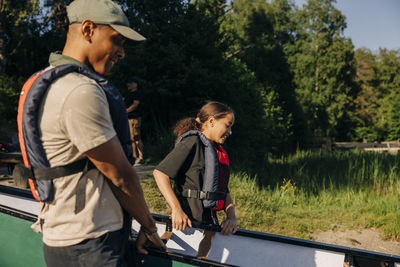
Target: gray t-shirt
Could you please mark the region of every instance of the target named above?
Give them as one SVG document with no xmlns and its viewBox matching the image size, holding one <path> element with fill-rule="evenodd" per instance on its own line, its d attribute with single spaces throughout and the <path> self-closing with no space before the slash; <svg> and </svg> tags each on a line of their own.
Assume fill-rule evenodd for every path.
<svg viewBox="0 0 400 267">
<path fill-rule="evenodd" d="M 85 152 L 107 142 L 116 135 L 112 122 L 105 93 L 95 81 L 81 74 L 75 73 L 70 73 L 53 82 L 45 96 L 39 111 L 39 126 L 42 143 L 51 167 L 65 165 L 83 158 Z M 86 187 L 86 201 L 84 209 L 75 215 L 75 201 L 76 185 L 82 173 L 78 173 L 65 177 L 53 179 L 55 192 L 54 201 L 43 204 L 38 216 L 39 220 L 31 227 L 36 231 L 43 233 L 43 240 L 46 245 L 56 247 L 74 245 L 86 239 L 98 237 L 108 232 L 117 230 L 122 228 L 123 215 L 121 207 L 110 188 L 104 176 L 96 169 L 91 169 L 87 175 L 88 179 Z M 74 62 L 74 60 L 57 54 L 51 54 L 50 63 L 57 65 Z M 39 223 L 40 219 L 45 219 L 42 228 Z M 76 65 L 82 65 L 79 61 Z"/>
</svg>

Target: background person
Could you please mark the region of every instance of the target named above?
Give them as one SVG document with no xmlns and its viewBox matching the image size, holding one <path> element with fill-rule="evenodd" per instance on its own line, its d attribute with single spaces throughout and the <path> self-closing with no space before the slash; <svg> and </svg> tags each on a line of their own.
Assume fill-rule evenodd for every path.
<svg viewBox="0 0 400 267">
<path fill-rule="evenodd" d="M 136 166 L 140 165 L 144 163 L 143 148 L 143 143 L 141 137 L 142 110 L 142 99 L 140 91 L 138 89 L 138 83 L 135 78 L 131 78 L 127 80 L 127 87 L 130 93 L 125 102 L 127 108 L 129 123 L 131 140 L 132 144 L 133 156 L 135 160 L 134 165 Z"/>
<path fill-rule="evenodd" d="M 199 131 L 210 141 L 218 156 L 219 173 L 216 175 L 219 179 L 219 190 L 224 193 L 224 201 L 218 202 L 218 206 L 214 208 L 208 208 L 204 206 L 204 202 L 200 199 L 186 194 L 188 189 L 193 190 L 198 192 L 202 190 L 201 186 L 204 182 L 205 168 L 207 168 L 205 157 L 205 147 L 199 135 L 190 135 L 182 139 L 154 170 L 153 174 L 157 184 L 161 192 L 172 209 L 172 223 L 174 228 L 178 230 L 184 230 L 187 226 L 192 227 L 192 222 L 210 225 L 218 225 L 218 220 L 216 214 L 216 210 L 223 209 L 226 214 L 226 218 L 221 224 L 221 233 L 226 235 L 235 233 L 237 229 L 235 211 L 234 205 L 227 186 L 229 179 L 229 161 L 226 153 L 221 146 L 232 133 L 231 127 L 234 125 L 234 115 L 232 110 L 224 104 L 217 102 L 209 102 L 202 107 L 198 113 L 196 118 L 187 118 L 178 122 L 173 132 L 178 138 L 188 132 L 194 130 Z M 206 256 L 211 246 L 211 240 L 214 234 L 209 231 L 205 231 L 203 240 L 201 241 L 198 252 L 198 256 L 202 257 Z M 174 179 L 176 188 L 172 189 L 170 178 Z"/>
<path fill-rule="evenodd" d="M 100 84 L 86 75 L 75 72 L 70 72 L 50 84 L 48 91 L 40 105 L 39 120 L 39 128 L 43 147 L 51 167 L 66 166 L 78 160 L 88 158 L 95 167 L 53 180 L 54 200 L 42 203 L 37 221 L 32 227 L 35 231 L 42 232 L 43 236 L 45 260 L 48 266 L 126 266 L 126 246 L 131 226 L 126 211 L 142 225 L 136 244 L 138 252 L 147 253 L 143 246 L 149 240 L 158 248 L 165 249 L 164 245 L 157 234 L 157 228 L 146 204 L 138 177 L 128 160 L 123 148 L 130 148 L 129 141 L 128 123 L 124 105 L 121 98 L 121 105 L 112 107 L 108 101 L 109 94 Z M 127 39 L 138 41 L 146 39 L 130 28 L 127 18 L 119 6 L 109 0 L 75 0 L 67 8 L 60 6 L 57 11 L 58 26 L 67 28 L 66 42 L 62 52 L 52 53 L 49 59 L 50 65 L 46 71 L 70 64 L 78 66 L 87 72 L 103 76 L 109 73 L 114 64 L 123 58 L 125 54 L 123 46 Z M 81 210 L 77 211 L 78 185 L 81 178 L 85 178 L 84 205 Z M 119 140 L 120 133 L 116 131 L 116 126 L 126 130 L 127 142 Z M 119 117 L 113 111 L 122 109 Z M 113 125 L 113 120 L 121 122 L 117 125 Z"/>
</svg>

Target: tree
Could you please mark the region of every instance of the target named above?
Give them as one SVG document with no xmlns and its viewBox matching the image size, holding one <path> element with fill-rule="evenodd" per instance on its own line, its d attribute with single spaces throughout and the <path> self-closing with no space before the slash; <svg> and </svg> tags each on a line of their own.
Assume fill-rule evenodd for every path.
<svg viewBox="0 0 400 267">
<path fill-rule="evenodd" d="M 288 12 L 292 6 L 286 1 L 281 1 L 273 6 L 264 1 L 253 1 L 237 0 L 232 3 L 232 9 L 227 15 L 221 27 L 227 44 L 228 56 L 233 55 L 249 69 L 257 80 L 264 109 L 263 124 L 258 124 L 263 130 L 268 141 L 268 150 L 284 152 L 294 150 L 298 141 L 304 134 L 304 125 L 300 110 L 294 97 L 294 88 L 293 79 L 283 51 L 282 44 L 289 42 L 290 35 L 281 24 L 272 24 L 279 19 L 282 23 L 288 18 L 284 16 L 284 12 L 278 12 L 280 7 L 285 7 Z"/>
<path fill-rule="evenodd" d="M 19 35 L 20 39 L 18 43 L 12 47 L 12 50 L 7 51 L 7 45 L 10 40 L 14 38 L 14 34 L 18 34 L 22 30 L 24 29 L 32 16 L 34 16 L 38 8 L 39 0 L 21 0 L 17 1 L 5 0 L 0 0 L 0 74 L 5 73 L 6 69 L 7 56 L 11 53 L 15 53 L 17 51 L 18 47 L 23 41 L 23 35 Z"/>
<path fill-rule="evenodd" d="M 400 118 L 399 114 L 400 102 L 400 95 L 399 91 L 400 85 L 400 50 L 394 50 L 380 49 L 376 64 L 378 83 L 377 87 L 378 91 L 377 95 L 379 108 L 376 118 L 375 126 L 378 130 L 379 135 L 377 140 L 397 140 L 400 136 Z"/>
<path fill-rule="evenodd" d="M 352 124 L 351 117 L 351 112 L 357 91 L 353 81 L 354 72 L 353 47 L 350 39 L 343 37 L 343 32 L 346 26 L 345 17 L 333 6 L 334 0 L 309 0 L 305 6 L 296 13 L 297 28 L 295 41 L 293 47 L 286 47 L 289 57 L 289 61 L 295 78 L 297 98 L 302 107 L 310 127 L 316 136 L 331 136 L 342 140 L 350 137 L 349 129 Z"/>
<path fill-rule="evenodd" d="M 177 0 L 153 1 L 123 1 L 122 6 L 126 7 L 126 12 L 134 28 L 148 38 L 144 43 L 133 46 L 127 48 L 127 58 L 113 70 L 113 76 L 123 81 L 125 76 L 134 75 L 139 78 L 139 83 L 145 94 L 145 103 L 150 103 L 144 108 L 149 109 L 150 119 L 153 123 L 151 127 L 159 133 L 169 129 L 180 118 L 193 114 L 203 104 L 206 99 L 220 99 L 219 93 L 227 88 L 227 83 L 218 76 L 224 71 L 224 63 L 222 51 L 216 45 L 218 41 L 218 25 L 207 14 L 205 8 L 199 7 Z"/>
<path fill-rule="evenodd" d="M 355 81 L 360 87 L 356 102 L 355 117 L 357 121 L 357 127 L 355 133 L 356 140 L 368 140 L 373 141 L 377 140 L 377 135 L 375 125 L 374 126 L 376 120 L 378 108 L 378 91 L 376 90 L 377 82 L 377 75 L 375 66 L 376 64 L 376 58 L 369 49 L 361 48 L 355 51 L 356 72 Z"/>
</svg>

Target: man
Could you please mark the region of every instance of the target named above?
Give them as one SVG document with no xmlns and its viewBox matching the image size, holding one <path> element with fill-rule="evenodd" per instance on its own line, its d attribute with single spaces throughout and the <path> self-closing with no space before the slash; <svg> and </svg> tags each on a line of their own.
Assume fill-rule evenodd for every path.
<svg viewBox="0 0 400 267">
<path fill-rule="evenodd" d="M 74 163 L 88 158 L 95 168 L 87 167 L 52 180 L 53 198 L 43 203 L 38 216 L 38 220 L 32 227 L 35 231 L 42 232 L 43 236 L 45 260 L 48 266 L 126 266 L 125 255 L 125 246 L 130 228 L 126 213 L 135 218 L 142 226 L 136 244 L 139 253 L 147 253 L 143 245 L 150 240 L 157 248 L 166 249 L 157 233 L 157 228 L 146 204 L 138 177 L 131 165 L 124 150 L 122 129 L 126 126 L 126 135 L 129 143 L 128 123 L 123 102 L 120 106 L 123 112 L 115 112 L 117 100 L 107 90 L 107 81 L 103 78 L 120 59 L 124 58 L 124 44 L 127 39 L 141 41 L 146 39 L 130 28 L 128 20 L 120 7 L 110 0 L 75 0 L 67 7 L 66 12 L 69 23 L 66 42 L 62 53 L 52 53 L 49 58 L 50 66 L 45 71 L 60 69 L 68 64 L 79 68 L 79 72 L 70 72 L 52 82 L 42 100 L 38 112 L 38 129 L 42 146 L 51 168 L 63 167 L 69 171 Z M 40 192 L 48 189 L 41 187 L 34 192 Z M 42 186 L 36 178 L 36 186 Z M 21 98 L 26 95 L 22 90 Z M 23 133 L 29 137 L 30 132 Z M 64 18 L 60 21 L 68 21 Z"/>
<path fill-rule="evenodd" d="M 131 78 L 127 80 L 127 87 L 130 92 L 130 94 L 127 98 L 125 103 L 127 107 L 126 111 L 127 111 L 128 115 L 130 131 L 130 136 L 132 144 L 133 156 L 135 160 L 134 165 L 135 167 L 144 163 L 143 156 L 143 143 L 141 139 L 141 133 L 142 111 L 142 102 L 141 95 L 138 89 L 138 84 L 136 78 Z"/>
</svg>

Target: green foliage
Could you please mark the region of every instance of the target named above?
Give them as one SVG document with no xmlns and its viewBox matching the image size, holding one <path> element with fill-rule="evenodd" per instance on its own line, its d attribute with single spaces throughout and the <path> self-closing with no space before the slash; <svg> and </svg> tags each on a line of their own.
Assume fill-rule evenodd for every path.
<svg viewBox="0 0 400 267">
<path fill-rule="evenodd" d="M 185 116 L 193 116 L 206 100 L 214 99 L 218 100 L 220 92 L 228 88 L 227 83 L 219 76 L 224 74 L 222 51 L 215 46 L 218 39 L 217 25 L 207 17 L 204 10 L 197 9 L 192 5 L 187 5 L 179 1 L 138 1 L 125 3 L 128 9 L 127 13 L 133 22 L 137 23 L 139 31 L 147 37 L 147 41 L 140 45 L 131 47 L 126 49 L 127 58 L 114 71 L 113 77 L 136 75 L 139 79 L 141 88 L 145 95 L 145 107 L 152 123 L 152 128 L 159 133 L 170 128 L 179 119 Z M 136 11 L 133 15 L 132 9 Z"/>
<path fill-rule="evenodd" d="M 399 138 L 400 126 L 397 113 L 400 99 L 396 91 L 399 87 L 399 51 L 390 51 L 383 49 L 376 55 L 365 49 L 354 50 L 350 40 L 342 35 L 346 25 L 345 17 L 334 6 L 332 0 L 310 0 L 302 8 L 298 8 L 292 0 L 252 1 L 199 0 L 195 1 L 165 0 L 160 1 L 130 0 L 117 1 L 126 12 L 133 27 L 147 37 L 147 41 L 140 43 L 131 43 L 126 46 L 126 58 L 114 68 L 109 78 L 120 88 L 123 95 L 127 94 L 125 79 L 133 75 L 139 79 L 139 87 L 144 95 L 145 112 L 143 129 L 145 139 L 151 143 L 169 133 L 176 122 L 183 117 L 192 116 L 208 100 L 216 100 L 227 103 L 236 111 L 236 122 L 233 135 L 227 143 L 233 157 L 246 158 L 249 170 L 255 160 L 269 153 L 281 154 L 305 147 L 312 136 L 330 136 L 337 140 L 363 140 L 374 141 Z M 48 16 L 59 1 L 18 1 L 12 4 L 10 0 L 3 0 L 0 9 L 0 54 L 5 55 L 5 75 L 12 80 L 24 80 L 33 73 L 46 66 L 49 52 L 62 49 L 65 36 L 55 32 L 53 20 Z M 15 117 L 16 108 L 5 108 L 7 117 Z M 2 93 L 13 99 L 13 92 L 3 89 Z M 159 154 L 165 154 L 168 147 L 163 145 Z M 11 88 L 6 82 L 2 88 Z M 19 91 L 20 83 L 13 89 Z"/>
<path fill-rule="evenodd" d="M 19 51 L 19 48 L 24 44 L 25 38 L 25 34 L 29 36 L 28 31 L 33 28 L 31 26 L 35 25 L 34 17 L 38 11 L 39 1 L 37 0 L 30 1 L 24 0 L 16 1 L 4 0 L 0 2 L 0 74 L 7 72 L 7 64 L 13 64 L 11 56 Z M 9 72 L 16 76 L 18 74 L 14 72 Z"/>
<path fill-rule="evenodd" d="M 284 29 L 278 28 L 279 32 L 275 32 L 274 28 L 273 21 L 278 20 L 283 13 L 276 14 L 276 10 L 264 1 L 247 1 L 239 0 L 232 3 L 232 11 L 227 14 L 224 21 L 221 26 L 221 31 L 225 32 L 224 39 L 230 52 L 227 56 L 228 59 L 235 57 L 253 73 L 260 91 L 261 100 L 264 110 L 263 120 L 260 120 L 258 124 L 264 131 L 268 140 L 264 151 L 275 152 L 283 152 L 293 150 L 298 142 L 304 138 L 307 132 L 301 112 L 294 97 L 294 85 L 292 82 L 292 77 L 282 49 L 281 43 L 287 41 L 287 36 Z M 280 36 L 282 40 L 277 39 L 276 36 Z"/>
<path fill-rule="evenodd" d="M 9 0 L 1 0 L 0 12 L 3 23 L 7 22 L 11 26 L 18 26 L 22 25 L 26 23 L 26 19 L 32 16 L 36 12 L 38 7 L 39 1 L 37 0 L 30 1 L 26 0 L 13 1 Z"/>
<path fill-rule="evenodd" d="M 125 80 L 123 75 L 134 75 L 139 78 L 139 88 L 144 94 L 145 121 L 144 126 L 144 138 L 146 143 L 153 143 L 149 140 L 164 139 L 178 119 L 190 116 L 195 116 L 198 109 L 208 100 L 215 100 L 223 102 L 231 106 L 235 113 L 234 135 L 227 141 L 227 149 L 232 152 L 232 158 L 243 158 L 243 168 L 251 168 L 255 163 L 254 158 L 263 156 L 268 149 L 279 149 L 286 139 L 285 133 L 291 134 L 285 127 L 284 113 L 280 111 L 280 107 L 274 103 L 273 114 L 268 114 L 270 106 L 265 101 L 274 101 L 275 96 L 271 95 L 269 99 L 264 98 L 265 90 L 245 64 L 235 58 L 227 61 L 220 42 L 219 21 L 222 11 L 219 7 L 219 2 L 199 1 L 194 5 L 184 5 L 180 1 L 146 2 L 137 1 L 128 6 L 128 15 L 132 15 L 129 10 L 136 10 L 135 17 L 131 19 L 136 22 L 141 33 L 148 38 L 146 42 L 126 49 L 126 59 L 114 69 L 112 77 L 116 82 Z M 166 154 L 165 148 L 170 148 L 173 144 L 172 140 L 169 145 L 162 145 L 156 149 L 150 149 L 153 159 Z M 277 138 L 271 133 L 279 134 L 283 139 Z M 119 87 L 124 88 L 124 84 L 120 82 Z M 274 123 L 278 116 L 281 121 Z"/>
<path fill-rule="evenodd" d="M 400 99 L 398 91 L 400 84 L 400 51 L 389 51 L 385 49 L 381 49 L 377 55 L 373 55 L 369 50 L 356 50 L 357 60 L 357 78 L 361 88 L 360 92 L 357 99 L 357 111 L 356 111 L 358 126 L 356 130 L 358 139 L 367 139 L 368 141 L 397 140 L 400 134 L 398 110 L 400 103 Z"/>
<path fill-rule="evenodd" d="M 18 100 L 20 90 L 24 81 L 21 78 L 8 76 L 3 74 L 4 75 L 0 75 L 0 100 L 1 98 L 0 105 L 0 124 L 3 128 L 16 130 L 16 119 Z"/>
<path fill-rule="evenodd" d="M 399 112 L 400 102 L 400 96 L 398 91 L 400 87 L 400 50 L 396 51 L 388 51 L 384 49 L 379 51 L 379 53 L 376 65 L 378 76 L 378 85 L 377 87 L 379 91 L 378 99 L 379 109 L 377 113 L 376 128 L 380 130 L 381 138 L 388 140 L 397 140 L 400 136 Z"/>
<path fill-rule="evenodd" d="M 329 136 L 344 140 L 350 138 L 349 127 L 352 123 L 350 118 L 354 100 L 358 89 L 353 82 L 354 69 L 353 64 L 353 47 L 350 40 L 343 36 L 343 31 L 346 26 L 344 16 L 333 5 L 331 0 L 309 0 L 303 9 L 297 11 L 295 18 L 297 28 L 295 42 L 285 46 L 296 86 L 296 95 L 314 135 L 319 136 Z"/>
<path fill-rule="evenodd" d="M 355 117 L 357 127 L 355 130 L 355 137 L 357 141 L 366 140 L 373 141 L 378 140 L 378 136 L 375 127 L 374 127 L 378 110 L 378 95 L 379 91 L 376 89 L 377 79 L 375 64 L 375 57 L 369 49 L 358 49 L 355 51 L 356 71 L 356 75 L 355 80 L 360 87 L 360 89 L 356 100 Z"/>
</svg>

